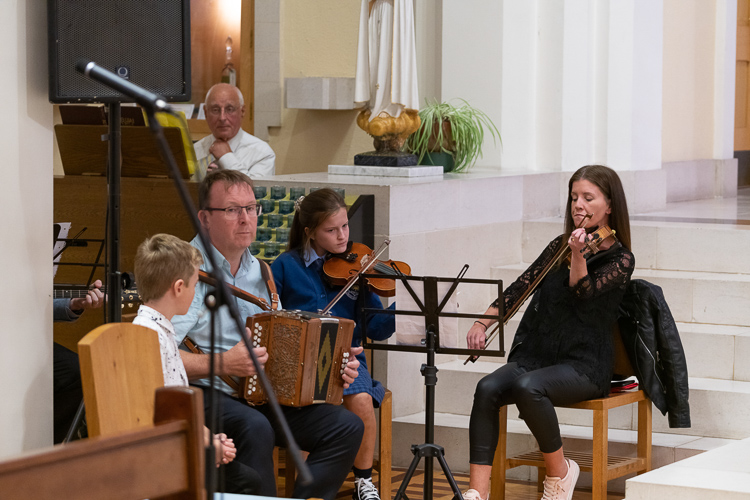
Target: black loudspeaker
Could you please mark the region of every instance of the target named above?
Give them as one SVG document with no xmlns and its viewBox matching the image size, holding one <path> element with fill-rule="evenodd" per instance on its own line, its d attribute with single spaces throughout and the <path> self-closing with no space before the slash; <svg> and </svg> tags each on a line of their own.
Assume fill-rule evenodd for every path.
<svg viewBox="0 0 750 500">
<path fill-rule="evenodd" d="M 48 0 L 49 100 L 54 103 L 87 102 L 105 103 L 133 101 L 129 98 L 77 72 L 75 66 L 79 60 L 91 61 L 152 92 L 172 101 L 189 101 L 191 96 L 190 33 L 190 0 Z"/>
</svg>

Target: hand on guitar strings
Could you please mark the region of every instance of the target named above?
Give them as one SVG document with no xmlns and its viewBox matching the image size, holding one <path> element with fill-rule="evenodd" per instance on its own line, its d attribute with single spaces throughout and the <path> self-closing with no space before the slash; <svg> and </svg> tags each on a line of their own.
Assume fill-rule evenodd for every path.
<svg viewBox="0 0 750 500">
<path fill-rule="evenodd" d="M 96 280 L 91 286 L 85 297 L 71 298 L 69 306 L 72 311 L 82 311 L 99 308 L 104 304 L 105 296 L 101 290 L 102 284 L 101 280 Z"/>
</svg>

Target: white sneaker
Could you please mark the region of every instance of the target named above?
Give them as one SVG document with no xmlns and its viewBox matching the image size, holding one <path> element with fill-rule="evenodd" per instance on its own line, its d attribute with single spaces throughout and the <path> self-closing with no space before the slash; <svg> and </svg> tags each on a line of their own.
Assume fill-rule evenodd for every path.
<svg viewBox="0 0 750 500">
<path fill-rule="evenodd" d="M 379 494 L 371 478 L 355 478 L 355 488 L 352 497 L 353 500 L 380 500 Z"/>
<path fill-rule="evenodd" d="M 470 489 L 465 492 L 462 495 L 463 500 L 488 500 L 489 496 L 487 499 L 483 499 L 477 490 L 473 489 Z"/>
<path fill-rule="evenodd" d="M 578 464 L 574 460 L 566 459 L 568 466 L 568 472 L 564 478 L 546 476 L 544 482 L 544 492 L 541 500 L 572 500 L 573 493 L 580 471 Z"/>
</svg>

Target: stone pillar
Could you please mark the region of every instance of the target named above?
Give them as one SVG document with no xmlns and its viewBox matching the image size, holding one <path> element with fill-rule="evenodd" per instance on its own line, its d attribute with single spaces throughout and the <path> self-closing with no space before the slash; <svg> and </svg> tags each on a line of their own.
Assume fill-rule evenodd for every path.
<svg viewBox="0 0 750 500">
<path fill-rule="evenodd" d="M 641 0 L 622 2 L 571 0 L 556 2 L 505 0 L 482 0 L 470 4 L 448 2 L 443 5 L 442 99 L 463 98 L 487 113 L 497 124 L 503 139 L 502 151 L 485 142 L 485 158 L 478 163 L 486 167 L 537 171 L 558 170 L 571 171 L 586 163 L 601 162 L 620 170 L 652 170 L 661 168 L 661 107 L 663 8 L 661 1 Z"/>
<path fill-rule="evenodd" d="M 0 246 L 0 261 L 4 265 L 0 276 L 0 315 L 3 319 L 0 331 L 3 347 L 0 351 L 0 377 L 3 381 L 2 406 L 0 413 L 0 459 L 52 444 L 52 221 L 53 205 L 52 128 L 53 122 L 52 109 L 47 96 L 47 36 L 46 3 L 28 0 L 7 3 L 0 24 L 0 44 L 3 48 L 2 62 L 5 69 L 0 76 L 0 91 L 5 103 L 0 129 L 0 148 L 3 152 L 2 181 L 0 185 L 0 208 L 3 214 L 2 239 Z"/>
</svg>

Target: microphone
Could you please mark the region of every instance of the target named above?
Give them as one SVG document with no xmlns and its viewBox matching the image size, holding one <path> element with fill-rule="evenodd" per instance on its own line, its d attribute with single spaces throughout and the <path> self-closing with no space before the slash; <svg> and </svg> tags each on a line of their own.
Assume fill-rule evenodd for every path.
<svg viewBox="0 0 750 500">
<path fill-rule="evenodd" d="M 105 85 L 125 95 L 134 99 L 137 103 L 146 108 L 156 111 L 163 111 L 172 112 L 171 108 L 163 98 L 136 85 L 99 66 L 93 62 L 87 62 L 83 60 L 79 60 L 76 64 L 76 70 L 84 75 Z"/>
</svg>

